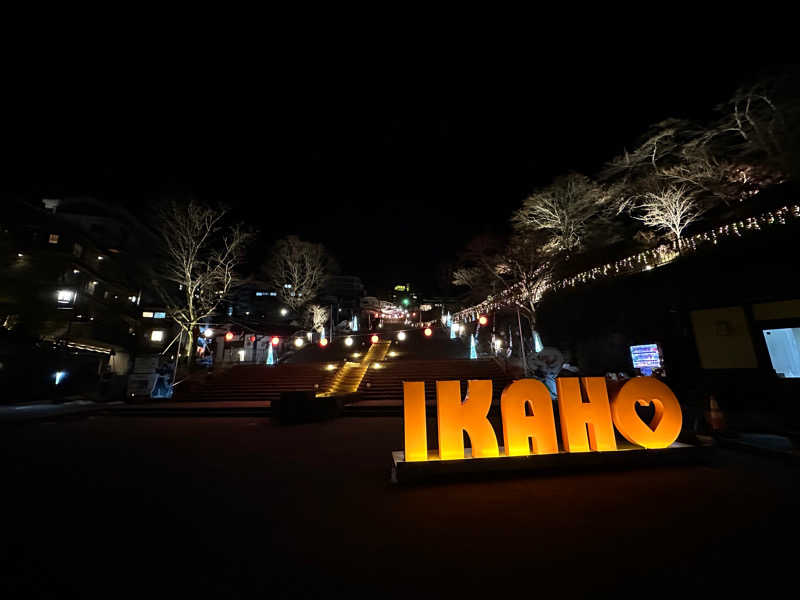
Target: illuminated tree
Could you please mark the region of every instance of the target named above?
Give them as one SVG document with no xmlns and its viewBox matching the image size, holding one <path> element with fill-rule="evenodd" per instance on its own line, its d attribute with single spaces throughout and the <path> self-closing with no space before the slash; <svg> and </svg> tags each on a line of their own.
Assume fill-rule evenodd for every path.
<svg viewBox="0 0 800 600">
<path fill-rule="evenodd" d="M 642 222 L 648 227 L 658 230 L 663 230 L 673 235 L 676 241 L 680 246 L 681 236 L 685 229 L 702 215 L 703 209 L 685 186 L 670 186 L 656 192 L 646 192 L 633 202 L 631 211 L 634 218 Z"/>
<path fill-rule="evenodd" d="M 553 274 L 559 259 L 546 249 L 545 238 L 531 235 L 522 235 L 518 234 L 513 236 L 507 248 L 497 263 L 496 271 L 498 275 L 505 283 L 506 290 L 513 293 L 516 304 L 529 321 L 532 332 L 537 323 L 537 306 L 543 295 L 550 285 L 553 278 Z"/>
<path fill-rule="evenodd" d="M 313 330 L 324 334 L 324 330 L 329 318 L 329 309 L 316 304 L 312 304 L 307 307 Z"/>
<path fill-rule="evenodd" d="M 530 322 L 532 330 L 535 325 L 537 304 L 550 283 L 554 267 L 558 262 L 557 257 L 544 248 L 548 238 L 546 233 L 539 231 L 526 233 L 516 232 L 506 244 L 501 244 L 500 240 L 486 236 L 480 236 L 472 240 L 462 255 L 461 266 L 452 273 L 452 284 L 470 288 L 472 297 L 479 299 L 508 297 Z"/>
<path fill-rule="evenodd" d="M 200 322 L 213 314 L 237 281 L 236 268 L 241 262 L 246 244 L 252 236 L 243 230 L 240 224 L 223 225 L 226 209 L 214 208 L 192 201 L 184 203 L 173 201 L 166 204 L 160 211 L 157 229 L 163 244 L 163 256 L 158 273 L 160 281 L 157 288 L 171 317 L 182 329 L 186 335 L 185 353 L 188 358 L 192 356 L 194 345 L 194 330 Z"/>
<path fill-rule="evenodd" d="M 284 303 L 296 311 L 314 298 L 325 281 L 331 265 L 331 261 L 322 245 L 303 241 L 295 236 L 290 236 L 277 242 L 273 250 L 271 259 L 266 268 L 267 274 L 273 285 L 277 288 L 279 296 Z"/>
<path fill-rule="evenodd" d="M 612 196 L 605 188 L 583 175 L 575 173 L 557 179 L 550 185 L 532 194 L 524 200 L 520 209 L 513 214 L 512 223 L 519 232 L 523 234 L 529 230 L 539 230 L 547 232 L 551 237 L 545 245 L 545 250 L 563 252 L 568 255 L 581 249 L 586 245 L 590 238 L 601 232 L 608 233 L 611 220 L 610 208 Z"/>
</svg>

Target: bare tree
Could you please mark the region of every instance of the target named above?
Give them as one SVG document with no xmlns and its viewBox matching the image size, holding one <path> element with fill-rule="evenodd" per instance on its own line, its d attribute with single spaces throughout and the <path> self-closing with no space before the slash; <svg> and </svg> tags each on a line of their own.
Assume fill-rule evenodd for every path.
<svg viewBox="0 0 800 600">
<path fill-rule="evenodd" d="M 685 186 L 669 186 L 659 191 L 645 193 L 635 201 L 632 207 L 632 213 L 633 217 L 653 229 L 666 231 L 674 236 L 675 240 L 680 246 L 681 242 L 681 236 L 685 229 L 702 215 L 703 210 L 695 198 Z"/>
<path fill-rule="evenodd" d="M 313 330 L 324 334 L 324 330 L 329 318 L 329 309 L 316 304 L 312 304 L 307 307 Z"/>
<path fill-rule="evenodd" d="M 574 173 L 556 179 L 552 184 L 536 192 L 523 201 L 521 208 L 512 215 L 512 224 L 521 232 L 528 230 L 542 230 L 548 232 L 552 238 L 545 244 L 544 250 L 563 252 L 568 255 L 583 248 L 596 233 L 609 231 L 611 216 L 610 208 L 612 196 L 607 189 L 581 174 Z"/>
<path fill-rule="evenodd" d="M 326 279 L 330 260 L 322 245 L 303 241 L 295 236 L 290 236 L 277 242 L 273 250 L 272 258 L 267 268 L 267 273 L 273 285 L 277 288 L 279 296 L 284 303 L 296 311 L 308 302 L 314 299 Z"/>
<path fill-rule="evenodd" d="M 480 267 L 462 267 L 455 269 L 452 273 L 452 284 L 469 288 L 470 290 L 475 289 L 483 285 L 485 281 L 485 271 Z"/>
<path fill-rule="evenodd" d="M 242 260 L 244 249 L 251 235 L 237 225 L 223 226 L 226 210 L 203 205 L 192 200 L 184 203 L 173 201 L 166 204 L 160 211 L 160 220 L 157 229 L 163 242 L 164 256 L 158 274 L 163 283 L 156 286 L 171 317 L 186 334 L 185 355 L 191 359 L 194 346 L 194 328 L 203 320 L 212 315 L 237 281 L 235 270 Z"/>
<path fill-rule="evenodd" d="M 498 275 L 505 283 L 506 292 L 530 322 L 531 332 L 535 329 L 537 321 L 537 305 L 551 284 L 558 259 L 545 248 L 544 238 L 531 235 L 516 234 L 512 238 L 505 252 L 498 262 L 496 269 Z"/>
</svg>

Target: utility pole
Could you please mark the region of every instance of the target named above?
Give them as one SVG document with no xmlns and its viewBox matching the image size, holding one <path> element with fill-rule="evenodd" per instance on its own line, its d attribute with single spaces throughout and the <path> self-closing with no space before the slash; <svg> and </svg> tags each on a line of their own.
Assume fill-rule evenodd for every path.
<svg viewBox="0 0 800 600">
<path fill-rule="evenodd" d="M 521 324 L 521 320 L 519 308 L 517 308 L 518 325 L 520 337 L 520 349 L 522 358 L 524 374 L 527 378 L 528 371 L 525 353 L 524 342 L 523 334 Z"/>
</svg>

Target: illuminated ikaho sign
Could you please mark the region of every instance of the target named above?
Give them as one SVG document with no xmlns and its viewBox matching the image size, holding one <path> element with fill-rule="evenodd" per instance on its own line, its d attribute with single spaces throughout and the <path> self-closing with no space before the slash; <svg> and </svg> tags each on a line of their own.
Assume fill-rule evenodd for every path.
<svg viewBox="0 0 800 600">
<path fill-rule="evenodd" d="M 492 382 L 488 380 L 469 380 L 467 398 L 462 403 L 459 381 L 436 381 L 439 456 L 429 456 L 427 444 L 424 382 L 404 382 L 405 461 L 466 459 L 463 432 L 468 434 L 472 446 L 471 458 L 481 458 L 559 453 L 551 394 L 539 380 L 524 379 L 513 382 L 502 391 L 501 408 L 504 447 L 501 455 L 495 431 L 487 418 L 492 398 Z M 667 448 L 677 439 L 683 421 L 679 401 L 665 384 L 652 377 L 640 377 L 629 380 L 609 403 L 604 377 L 562 378 L 557 380 L 558 404 L 563 446 L 566 452 L 617 451 L 614 427 L 631 443 L 649 449 Z M 636 405 L 652 405 L 656 411 L 651 424 L 644 423 L 636 412 Z"/>
</svg>

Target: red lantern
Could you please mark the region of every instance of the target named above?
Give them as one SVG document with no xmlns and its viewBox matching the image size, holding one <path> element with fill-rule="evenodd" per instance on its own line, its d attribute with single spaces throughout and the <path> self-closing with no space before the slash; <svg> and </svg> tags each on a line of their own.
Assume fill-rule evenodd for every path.
<svg viewBox="0 0 800 600">
<path fill-rule="evenodd" d="M 251 335 L 249 339 L 251 343 L 255 343 L 256 339 L 256 337 L 255 335 Z"/>
<path fill-rule="evenodd" d="M 431 336 L 433 332 L 431 328 L 430 327 L 426 327 L 424 331 L 424 335 L 427 337 L 429 337 Z"/>
<path fill-rule="evenodd" d="M 232 332 L 228 331 L 225 335 L 225 341 L 228 342 L 232 341 L 234 339 L 234 335 Z"/>
<path fill-rule="evenodd" d="M 379 342 L 379 336 L 377 335 L 372 335 L 371 338 L 371 343 L 373 343 L 374 344 Z"/>
<path fill-rule="evenodd" d="M 478 320 L 480 325 L 483 326 L 487 325 L 488 319 L 485 315 L 481 315 Z"/>
<path fill-rule="evenodd" d="M 278 336 L 273 336 L 271 340 L 271 344 L 274 346 L 276 346 L 279 344 L 279 340 L 280 341 Z"/>
<path fill-rule="evenodd" d="M 324 348 L 325 347 L 328 345 L 328 339 L 326 338 L 321 338 L 319 344 L 320 346 Z"/>
</svg>

